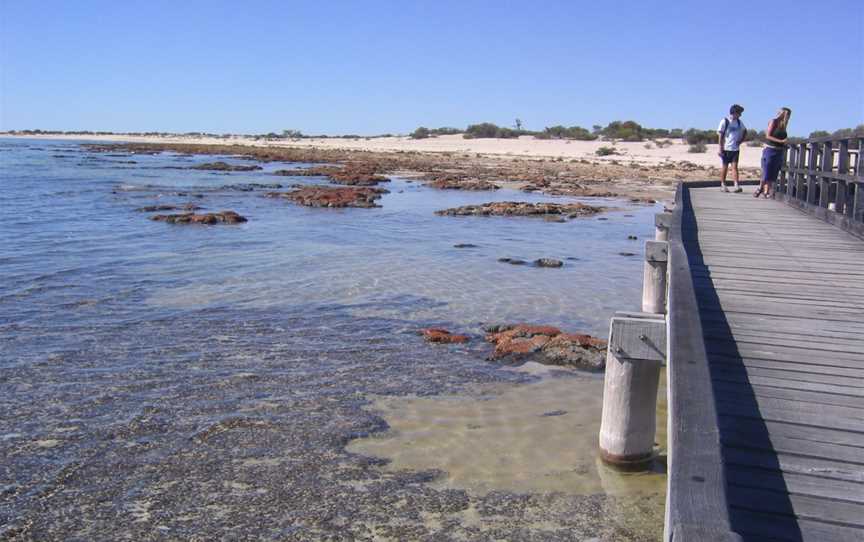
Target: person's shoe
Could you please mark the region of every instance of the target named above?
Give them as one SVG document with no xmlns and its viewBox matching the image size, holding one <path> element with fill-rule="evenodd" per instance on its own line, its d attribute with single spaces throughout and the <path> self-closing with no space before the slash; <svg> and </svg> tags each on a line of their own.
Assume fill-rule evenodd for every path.
<svg viewBox="0 0 864 542">
<path fill-rule="evenodd" d="M 740 187 L 735 187 L 734 192 L 737 193 L 742 193 L 743 191 L 744 190 Z"/>
<path fill-rule="evenodd" d="M 724 192 L 728 193 L 729 191 L 726 185 L 721 185 L 721 190 Z"/>
</svg>

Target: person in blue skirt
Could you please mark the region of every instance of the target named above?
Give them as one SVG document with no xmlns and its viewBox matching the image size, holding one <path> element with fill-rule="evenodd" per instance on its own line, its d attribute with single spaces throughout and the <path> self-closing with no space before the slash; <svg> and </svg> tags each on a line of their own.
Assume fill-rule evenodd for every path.
<svg viewBox="0 0 864 542">
<path fill-rule="evenodd" d="M 773 188 L 783 163 L 785 148 L 788 137 L 787 130 L 792 111 L 787 107 L 783 107 L 778 112 L 776 116 L 770 121 L 766 131 L 766 145 L 763 151 L 761 161 L 762 174 L 760 185 L 753 195 L 758 198 L 761 194 L 766 198 L 773 194 Z"/>
</svg>

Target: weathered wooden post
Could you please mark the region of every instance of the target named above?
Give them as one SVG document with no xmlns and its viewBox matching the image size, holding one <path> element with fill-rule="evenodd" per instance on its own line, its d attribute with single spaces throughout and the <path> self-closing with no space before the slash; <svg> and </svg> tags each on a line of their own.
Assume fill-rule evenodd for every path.
<svg viewBox="0 0 864 542">
<path fill-rule="evenodd" d="M 864 138 L 860 138 L 858 142 L 859 149 L 857 159 L 856 174 L 859 180 L 855 188 L 853 207 L 852 219 L 857 222 L 864 222 Z"/>
<path fill-rule="evenodd" d="M 665 213 L 659 213 L 655 215 L 655 241 L 668 241 L 668 236 L 672 215 L 664 212 Z"/>
<path fill-rule="evenodd" d="M 820 179 L 820 191 L 818 203 L 819 207 L 827 209 L 831 200 L 830 193 L 832 183 L 830 177 L 822 176 Z M 833 169 L 833 141 L 827 141 L 822 146 L 822 157 L 821 172 L 830 174 Z"/>
<path fill-rule="evenodd" d="M 626 470 L 640 470 L 649 466 L 653 459 L 656 428 L 656 406 L 660 369 L 666 355 L 666 329 L 665 318 L 661 315 L 641 313 L 616 313 L 611 322 L 605 373 L 602 418 L 599 438 L 600 456 L 607 463 Z"/>
<path fill-rule="evenodd" d="M 643 312 L 658 314 L 665 314 L 666 310 L 668 243 L 664 241 L 646 241 L 645 258 L 643 277 L 643 285 L 642 308 Z"/>
<path fill-rule="evenodd" d="M 835 203 L 835 211 L 843 215 L 847 215 L 846 207 L 847 201 L 851 200 L 848 188 L 851 184 L 842 179 L 838 179 L 837 183 Z M 838 175 L 846 175 L 849 167 L 849 139 L 843 139 L 839 141 L 839 148 L 837 154 L 837 171 Z"/>
</svg>

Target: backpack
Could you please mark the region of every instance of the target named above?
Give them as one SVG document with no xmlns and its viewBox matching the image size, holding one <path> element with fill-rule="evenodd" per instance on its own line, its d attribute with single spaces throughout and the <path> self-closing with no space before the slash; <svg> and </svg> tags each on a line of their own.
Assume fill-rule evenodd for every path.
<svg viewBox="0 0 864 542">
<path fill-rule="evenodd" d="M 725 141 L 725 133 L 729 126 L 730 122 L 728 117 L 724 117 L 723 127 L 721 131 L 722 132 L 724 141 Z M 737 121 L 742 128 L 742 135 L 739 143 L 745 141 L 747 133 L 747 129 L 743 125 L 740 120 Z"/>
</svg>

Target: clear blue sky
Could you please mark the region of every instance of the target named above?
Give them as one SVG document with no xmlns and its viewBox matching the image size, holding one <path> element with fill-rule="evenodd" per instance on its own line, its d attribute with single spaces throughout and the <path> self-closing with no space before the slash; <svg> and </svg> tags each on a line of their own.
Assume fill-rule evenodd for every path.
<svg viewBox="0 0 864 542">
<path fill-rule="evenodd" d="M 793 108 L 791 132 L 800 135 L 864 123 L 864 4 L 861 0 L 716 2 L 586 1 L 274 1 L 41 1 L 0 0 L 0 130 L 35 128 L 64 130 L 262 132 L 298 129 L 306 133 L 360 133 L 407 132 L 420 125 L 460 127 L 483 120 L 511 126 L 517 116 L 531 130 L 554 124 L 591 126 L 629 118 L 651 127 L 714 128 L 733 101 L 745 106 L 744 122 L 761 130 L 779 105 Z"/>
</svg>

